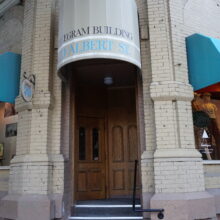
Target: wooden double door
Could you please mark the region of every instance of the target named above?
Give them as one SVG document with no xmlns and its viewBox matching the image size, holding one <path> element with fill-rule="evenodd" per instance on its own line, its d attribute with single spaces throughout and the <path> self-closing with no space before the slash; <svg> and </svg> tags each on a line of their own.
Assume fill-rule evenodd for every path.
<svg viewBox="0 0 220 220">
<path fill-rule="evenodd" d="M 136 118 L 135 96 L 134 89 L 110 90 L 106 92 L 106 97 L 107 103 L 102 103 L 107 107 L 103 117 L 86 116 L 78 115 L 77 120 L 76 149 L 75 154 L 76 180 L 75 184 L 76 194 L 76 200 L 101 199 L 119 197 L 126 197 L 132 195 L 134 168 L 134 162 L 138 157 L 138 144 Z M 86 104 L 85 98 L 83 103 Z M 95 92 L 94 91 L 90 93 L 90 95 Z"/>
</svg>

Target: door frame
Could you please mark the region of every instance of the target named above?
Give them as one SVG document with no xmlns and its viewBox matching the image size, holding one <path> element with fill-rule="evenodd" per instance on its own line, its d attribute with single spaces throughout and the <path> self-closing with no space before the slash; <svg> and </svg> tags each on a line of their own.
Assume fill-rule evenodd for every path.
<svg viewBox="0 0 220 220">
<path fill-rule="evenodd" d="M 76 140 L 77 122 L 77 118 L 81 116 L 84 117 L 89 117 L 83 114 L 78 116 L 77 111 L 77 102 L 76 98 L 77 88 L 75 80 L 75 77 L 71 77 L 70 96 L 70 132 L 70 148 L 72 148 L 71 152 L 72 170 L 71 186 L 72 190 L 72 204 L 74 204 L 76 200 L 76 178 L 75 180 L 76 174 L 77 162 L 75 158 L 76 148 Z M 142 86 L 142 84 L 140 72 L 136 72 L 137 75 L 135 85 L 133 86 L 135 94 L 136 114 L 137 132 L 137 137 L 138 141 L 137 145 L 138 155 L 138 160 L 141 162 L 141 153 L 142 153 L 145 146 L 145 139 L 143 136 L 144 130 L 144 126 L 142 121 L 141 123 L 141 118 L 143 118 L 143 100 L 141 101 L 139 100 L 143 99 L 143 95 L 141 90 Z M 106 199 L 110 198 L 110 194 L 109 181 L 110 180 L 109 173 L 109 160 L 108 156 L 109 152 L 109 148 L 108 133 L 107 128 L 108 130 L 108 119 L 106 116 L 104 119 L 104 134 L 105 132 L 104 139 L 105 145 L 104 149 L 105 153 L 105 169 L 106 173 L 105 177 L 106 183 L 106 190 L 105 188 Z M 142 186 L 142 176 L 140 171 L 140 180 Z M 142 189 L 141 187 L 140 194 L 141 199 L 142 197 Z M 139 169 L 141 172 L 141 163 L 140 163 Z"/>
</svg>

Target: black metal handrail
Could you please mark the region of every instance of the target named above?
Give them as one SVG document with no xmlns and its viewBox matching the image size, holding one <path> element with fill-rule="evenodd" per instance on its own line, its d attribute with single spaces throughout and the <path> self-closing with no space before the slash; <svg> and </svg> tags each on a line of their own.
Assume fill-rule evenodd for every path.
<svg viewBox="0 0 220 220">
<path fill-rule="evenodd" d="M 140 209 L 142 208 L 138 209 L 136 207 L 136 186 L 137 176 L 137 172 L 138 160 L 135 160 L 134 178 L 133 193 L 133 211 L 136 212 L 143 212 L 154 213 L 158 213 L 158 219 L 164 219 L 164 209 Z"/>
</svg>

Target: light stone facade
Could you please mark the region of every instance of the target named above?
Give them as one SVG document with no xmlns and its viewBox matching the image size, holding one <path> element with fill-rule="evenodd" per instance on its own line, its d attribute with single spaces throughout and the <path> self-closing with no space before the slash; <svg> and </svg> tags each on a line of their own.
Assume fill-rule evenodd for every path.
<svg viewBox="0 0 220 220">
<path fill-rule="evenodd" d="M 193 130 L 191 101 L 193 97 L 193 90 L 188 81 L 188 73 L 185 41 L 185 37 L 195 33 L 200 33 L 220 38 L 220 27 L 218 23 L 220 16 L 219 0 L 137 0 L 140 28 L 140 35 L 142 68 L 138 77 L 138 101 L 139 105 L 138 118 L 140 126 L 141 158 L 141 172 L 143 208 L 165 208 L 165 220 L 189 220 L 216 219 L 216 214 L 220 214 L 220 209 L 217 204 L 219 197 L 219 165 L 206 164 L 204 174 L 202 157 L 195 148 Z M 18 132 L 15 158 L 11 161 L 9 187 L 8 195 L 2 199 L 0 206 L 0 216 L 6 219 L 29 220 L 33 220 L 67 219 L 73 200 L 73 180 L 74 174 L 71 144 L 72 138 L 70 133 L 72 109 L 70 107 L 70 89 L 71 85 L 67 82 L 62 82 L 57 75 L 57 45 L 59 10 L 59 1 L 51 0 L 25 0 L 24 12 L 21 73 L 36 74 L 36 83 L 34 97 L 31 103 L 26 103 L 19 95 L 16 101 L 16 108 L 18 112 Z M 0 40 L 0 51 L 4 51 L 8 41 L 4 38 L 3 44 Z M 152 214 L 151 219 L 157 219 L 156 215 Z M 19 48 L 14 50 L 19 52 Z"/>
<path fill-rule="evenodd" d="M 4 53 L 8 51 L 16 53 L 21 54 L 22 46 L 23 21 L 24 7 L 21 5 L 17 5 L 7 11 L 7 12 L 0 20 L 0 54 Z M 16 137 L 12 137 L 8 138 L 5 137 L 5 133 L 6 125 L 12 123 L 16 123 L 17 121 L 17 115 L 5 118 L 4 117 L 4 103 L 0 103 L 0 142 L 5 144 L 4 145 L 4 150 L 5 148 L 4 154 L 4 158 L 3 165 L 7 167 L 10 163 L 11 158 L 15 155 Z"/>
</svg>

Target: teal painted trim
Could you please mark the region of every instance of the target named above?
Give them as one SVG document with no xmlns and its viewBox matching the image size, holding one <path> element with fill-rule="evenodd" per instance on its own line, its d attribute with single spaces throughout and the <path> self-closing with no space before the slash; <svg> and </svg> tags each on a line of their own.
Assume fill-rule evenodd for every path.
<svg viewBox="0 0 220 220">
<path fill-rule="evenodd" d="M 10 52 L 6 52 L 8 53 L 1 54 L 0 57 L 0 101 L 5 102 L 13 103 L 15 102 L 15 98 L 17 97 L 19 93 L 20 77 L 21 59 L 21 55 Z"/>
<path fill-rule="evenodd" d="M 189 74 L 189 80 L 195 91 L 206 87 L 220 82 L 220 39 L 217 39 L 209 37 L 199 34 L 195 34 L 186 38 L 187 55 Z"/>
</svg>

